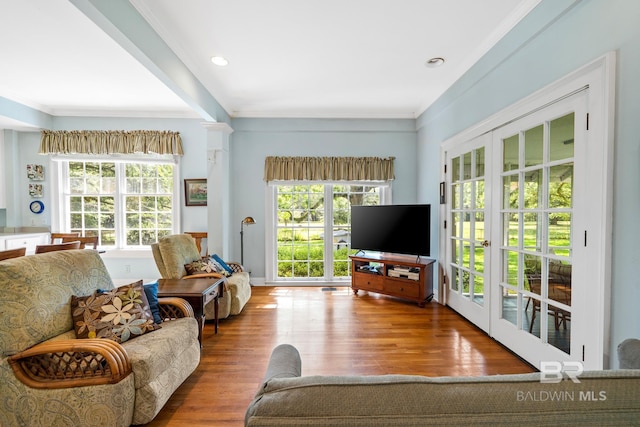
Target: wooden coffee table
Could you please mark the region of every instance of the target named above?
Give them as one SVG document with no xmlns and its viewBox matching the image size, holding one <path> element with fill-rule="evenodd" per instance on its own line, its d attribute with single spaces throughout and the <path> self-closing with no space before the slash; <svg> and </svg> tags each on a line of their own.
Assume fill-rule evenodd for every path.
<svg viewBox="0 0 640 427">
<path fill-rule="evenodd" d="M 223 296 L 225 279 L 223 278 L 196 278 L 192 279 L 158 279 L 158 297 L 179 297 L 184 299 L 189 302 L 192 307 L 199 326 L 199 337 L 200 344 L 202 347 L 202 337 L 205 319 L 204 306 L 213 300 L 215 309 L 215 333 L 218 333 L 218 299 Z"/>
</svg>

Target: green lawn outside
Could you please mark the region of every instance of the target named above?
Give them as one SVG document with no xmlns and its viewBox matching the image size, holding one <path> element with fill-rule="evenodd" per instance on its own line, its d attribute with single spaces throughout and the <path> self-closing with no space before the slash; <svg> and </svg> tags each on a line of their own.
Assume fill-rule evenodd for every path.
<svg viewBox="0 0 640 427">
<path fill-rule="evenodd" d="M 549 224 L 549 237 L 548 241 L 549 247 L 557 256 L 570 257 L 570 221 L 559 221 L 555 224 Z M 516 236 L 508 243 L 516 249 L 508 252 L 508 283 L 517 286 L 518 263 L 519 257 L 517 235 L 518 237 L 518 223 L 510 223 L 509 236 Z M 536 222 L 531 221 L 524 224 L 524 239 L 523 246 L 525 250 L 541 252 L 539 249 L 542 245 L 536 233 L 538 227 Z M 476 247 L 474 251 L 475 271 L 480 273 L 484 272 L 484 247 Z M 461 255 L 462 261 L 462 265 L 469 266 L 471 259 L 471 246 L 464 245 Z M 470 277 L 468 272 L 462 270 L 462 287 L 463 293 L 469 293 Z M 479 295 L 484 293 L 484 283 L 479 276 L 474 282 L 474 294 Z M 470 223 L 464 222 L 465 229 L 463 235 L 470 236 Z"/>
</svg>

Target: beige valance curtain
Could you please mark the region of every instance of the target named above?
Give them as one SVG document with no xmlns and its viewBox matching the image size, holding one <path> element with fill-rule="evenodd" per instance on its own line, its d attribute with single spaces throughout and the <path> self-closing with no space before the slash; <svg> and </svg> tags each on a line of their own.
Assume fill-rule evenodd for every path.
<svg viewBox="0 0 640 427">
<path fill-rule="evenodd" d="M 142 130 L 126 131 L 60 131 L 42 130 L 39 154 L 138 154 L 143 153 L 184 155 L 181 138 L 179 132 Z"/>
<path fill-rule="evenodd" d="M 266 157 L 265 162 L 264 181 L 296 181 L 300 180 L 317 181 L 388 181 L 394 179 L 394 157 L 385 158 L 373 157 Z"/>
</svg>

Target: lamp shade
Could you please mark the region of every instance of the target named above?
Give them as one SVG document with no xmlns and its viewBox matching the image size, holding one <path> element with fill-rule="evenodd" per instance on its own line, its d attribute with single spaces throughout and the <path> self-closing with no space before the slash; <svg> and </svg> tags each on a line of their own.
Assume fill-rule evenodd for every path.
<svg viewBox="0 0 640 427">
<path fill-rule="evenodd" d="M 257 223 L 254 221 L 253 217 L 248 216 L 250 217 L 246 217 L 242 220 L 242 224 L 249 225 Z"/>
</svg>

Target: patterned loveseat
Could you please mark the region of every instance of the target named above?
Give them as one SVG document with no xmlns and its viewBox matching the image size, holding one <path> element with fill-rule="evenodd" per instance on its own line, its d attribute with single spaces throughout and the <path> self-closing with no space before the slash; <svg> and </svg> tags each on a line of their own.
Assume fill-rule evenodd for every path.
<svg viewBox="0 0 640 427">
<path fill-rule="evenodd" d="M 117 292 L 99 254 L 92 250 L 69 250 L 16 258 L 0 262 L 0 426 L 124 426 L 147 423 L 155 417 L 172 394 L 199 364 L 200 354 L 197 323 L 190 305 L 181 299 L 160 300 L 160 314 L 164 321 L 160 328 L 121 343 L 105 338 L 76 339 L 71 307 L 72 296 L 89 296 L 99 289 Z"/>
</svg>

